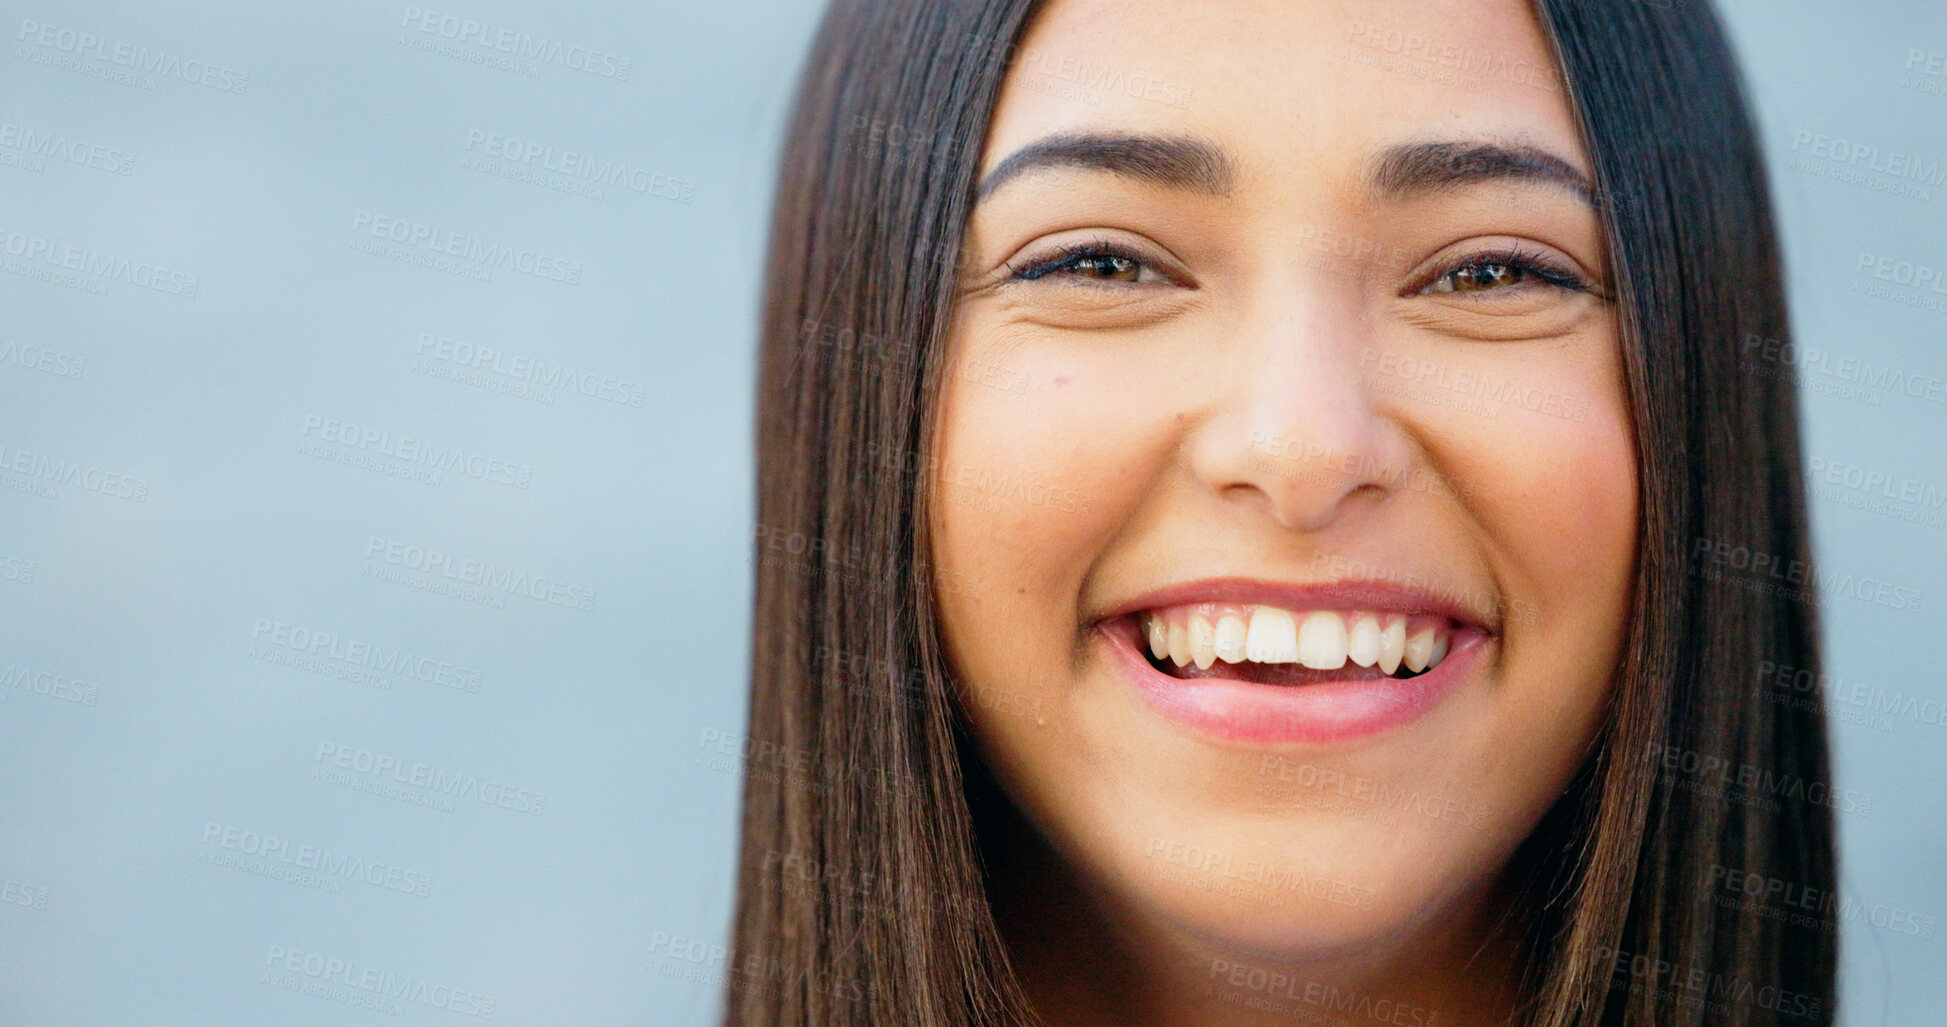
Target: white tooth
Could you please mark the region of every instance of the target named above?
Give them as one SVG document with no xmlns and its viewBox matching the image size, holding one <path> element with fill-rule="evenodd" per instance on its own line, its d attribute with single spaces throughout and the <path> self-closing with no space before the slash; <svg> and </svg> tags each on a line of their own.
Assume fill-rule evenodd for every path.
<svg viewBox="0 0 1947 1027">
<path fill-rule="evenodd" d="M 1436 631 L 1433 647 L 1427 663 L 1428 669 L 1438 666 L 1447 654 L 1450 646 L 1450 634 L 1447 629 L 1443 628 Z"/>
<path fill-rule="evenodd" d="M 1216 625 L 1213 645 L 1217 656 L 1229 663 L 1238 663 L 1245 659 L 1248 626 L 1244 618 L 1233 612 L 1226 612 Z"/>
<path fill-rule="evenodd" d="M 1179 667 L 1186 665 L 1190 659 L 1187 635 L 1184 624 L 1175 620 L 1169 620 L 1167 630 L 1167 646 L 1169 658 Z"/>
<path fill-rule="evenodd" d="M 1343 618 L 1331 611 L 1318 611 L 1308 614 L 1300 628 L 1298 638 L 1298 662 L 1309 668 L 1325 670 L 1343 667 L 1347 657 L 1347 635 Z"/>
<path fill-rule="evenodd" d="M 1435 631 L 1433 627 L 1428 626 L 1414 633 L 1406 639 L 1404 651 L 1405 663 L 1409 670 L 1417 673 L 1426 669 L 1433 651 Z"/>
<path fill-rule="evenodd" d="M 1382 652 L 1382 635 L 1377 615 L 1364 613 L 1356 616 L 1351 628 L 1348 643 L 1348 656 L 1356 664 L 1363 667 L 1370 667 L 1378 661 Z"/>
<path fill-rule="evenodd" d="M 1378 663 L 1383 672 L 1390 675 L 1397 671 L 1404 655 L 1406 618 L 1397 616 L 1390 619 L 1381 634 L 1381 652 Z"/>
<path fill-rule="evenodd" d="M 1192 659 L 1200 670 L 1208 669 L 1216 659 L 1214 648 L 1214 630 L 1207 617 L 1201 614 L 1194 614 L 1190 619 L 1188 630 L 1188 643 Z"/>
<path fill-rule="evenodd" d="M 1145 616 L 1149 648 L 1154 658 L 1160 661 L 1168 657 L 1167 631 L 1163 619 L 1155 614 L 1150 614 Z"/>
<path fill-rule="evenodd" d="M 1296 663 L 1298 656 L 1297 625 L 1292 613 L 1275 607 L 1258 606 L 1251 611 L 1247 633 L 1246 649 L 1247 659 L 1261 663 Z"/>
</svg>

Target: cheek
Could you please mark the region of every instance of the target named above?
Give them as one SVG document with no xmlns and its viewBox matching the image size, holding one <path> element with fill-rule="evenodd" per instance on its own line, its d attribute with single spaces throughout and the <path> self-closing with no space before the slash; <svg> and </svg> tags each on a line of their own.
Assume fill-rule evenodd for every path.
<svg viewBox="0 0 1947 1027">
<path fill-rule="evenodd" d="M 1469 368 L 1495 387 L 1495 399 L 1485 406 L 1446 412 L 1422 422 L 1418 434 L 1430 442 L 1431 456 L 1456 482 L 1480 545 L 1495 568 L 1517 643 L 1521 627 L 1594 632 L 1595 638 L 1621 630 L 1635 558 L 1638 511 L 1637 462 L 1632 421 L 1613 341 L 1592 334 L 1559 351 L 1492 353 Z"/>
<path fill-rule="evenodd" d="M 1566 377 L 1558 387 L 1589 398 L 1564 408 L 1587 417 L 1527 415 L 1521 419 L 1534 441 L 1534 457 L 1512 502 L 1504 505 L 1497 520 L 1510 525 L 1510 534 L 1526 551 L 1522 564 L 1536 576 L 1542 601 L 1573 597 L 1592 606 L 1588 613 L 1621 632 L 1635 557 L 1638 515 L 1637 462 L 1632 425 L 1622 382 L 1613 369 L 1606 366 Z"/>
<path fill-rule="evenodd" d="M 989 744 L 1031 744 L 1032 736 L 1014 737 L 1014 729 L 1033 726 L 1033 717 L 1006 716 L 1011 712 L 1044 714 L 1066 699 L 1061 671 L 1074 651 L 1079 602 L 1091 567 L 1153 486 L 1153 467 L 1167 453 L 1161 435 L 1145 427 L 1113 367 L 1090 365 L 1090 355 L 1028 347 L 984 346 L 985 355 L 949 363 L 942 382 L 930 486 L 930 548 L 937 580 L 969 583 L 967 588 L 936 588 L 943 639 L 951 665 L 965 682 L 969 714 Z"/>
<path fill-rule="evenodd" d="M 1015 350 L 1000 358 L 967 358 L 949 364 L 942 384 L 937 454 L 933 467 L 934 557 L 939 566 L 960 568 L 992 579 L 1011 605 L 1029 609 L 1057 599 L 1072 606 L 1090 562 L 1111 536 L 1117 522 L 1147 489 L 1149 458 L 1143 427 L 1133 422 L 1128 394 L 1077 358 Z"/>
<path fill-rule="evenodd" d="M 1573 771 L 1580 754 L 1597 729 L 1627 630 L 1636 553 L 1639 503 L 1633 426 L 1618 366 L 1594 345 L 1589 360 L 1532 361 L 1520 372 L 1522 385 L 1561 400 L 1536 410 L 1505 404 L 1492 416 L 1449 420 L 1441 433 L 1445 453 L 1470 488 L 1466 504 L 1503 596 L 1505 631 L 1498 677 L 1499 713 L 1482 724 L 1481 754 L 1503 802 L 1526 813 L 1517 822 L 1539 815 Z"/>
</svg>

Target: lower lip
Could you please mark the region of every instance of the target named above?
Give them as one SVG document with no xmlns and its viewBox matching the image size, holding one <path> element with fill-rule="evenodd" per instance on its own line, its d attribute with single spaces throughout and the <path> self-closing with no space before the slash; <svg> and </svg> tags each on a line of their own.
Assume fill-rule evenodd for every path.
<svg viewBox="0 0 1947 1027">
<path fill-rule="evenodd" d="M 1179 723 L 1229 741 L 1249 743 L 1327 743 L 1368 737 L 1418 719 L 1474 670 L 1489 639 L 1476 629 L 1455 629 L 1449 654 L 1433 669 L 1410 679 L 1380 678 L 1319 682 L 1301 685 L 1272 685 L 1222 678 L 1178 679 L 1151 666 L 1138 647 L 1144 644 L 1134 618 L 1117 618 L 1096 629 L 1113 654 L 1119 670 L 1156 710 Z"/>
</svg>

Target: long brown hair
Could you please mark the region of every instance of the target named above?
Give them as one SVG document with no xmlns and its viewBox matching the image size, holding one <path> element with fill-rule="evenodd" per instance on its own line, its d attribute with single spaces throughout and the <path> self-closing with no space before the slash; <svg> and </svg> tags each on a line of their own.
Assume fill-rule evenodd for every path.
<svg viewBox="0 0 1947 1027">
<path fill-rule="evenodd" d="M 934 625 L 934 594 L 981 583 L 943 580 L 925 561 L 930 444 L 957 263 L 989 117 L 1035 0 L 833 0 L 812 47 L 793 110 L 773 217 L 761 327 L 756 445 L 758 495 L 749 749 L 726 1024 L 1032 1024 L 987 898 L 978 855 L 984 821 L 968 795 L 982 790 Z M 1603 738 L 1574 784 L 1515 857 L 1529 894 L 1525 1022 L 1543 1025 L 1831 1022 L 1837 949 L 1832 931 L 1774 920 L 1756 905 L 1713 901 L 1725 874 L 1757 874 L 1829 895 L 1836 877 L 1824 712 L 1816 702 L 1759 702 L 1762 676 L 1779 667 L 1818 673 L 1816 605 L 1798 589 L 1757 588 L 1720 555 L 1741 550 L 1810 578 L 1796 399 L 1790 379 L 1740 364 L 1743 339 L 1789 339 L 1766 179 L 1734 65 L 1716 16 L 1699 0 L 1536 0 L 1595 167 L 1618 296 L 1622 350 L 1640 457 L 1641 517 L 1632 624 Z"/>
</svg>

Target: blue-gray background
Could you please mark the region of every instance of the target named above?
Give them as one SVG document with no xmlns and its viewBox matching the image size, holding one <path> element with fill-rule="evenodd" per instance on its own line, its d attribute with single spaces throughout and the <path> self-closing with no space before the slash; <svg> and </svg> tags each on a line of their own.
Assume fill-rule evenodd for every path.
<svg viewBox="0 0 1947 1027">
<path fill-rule="evenodd" d="M 706 1024 L 715 1014 L 731 891 L 738 762 L 747 668 L 752 337 L 765 218 L 790 85 L 818 13 L 816 2 L 204 5 L 193 10 L 28 0 L 0 30 L 0 671 L 0 1024 L 420 1023 Z M 1853 371 L 1847 357 L 1929 382 L 1947 378 L 1947 294 L 1878 280 L 1947 272 L 1947 12 L 1937 1 L 1736 0 L 1724 6 L 1753 84 L 1782 216 L 1798 341 L 1831 355 L 1824 363 L 1755 354 L 1753 367 L 1796 369 L 1806 401 L 1817 545 L 1826 570 L 1920 590 L 1918 611 L 1832 594 L 1825 603 L 1840 785 L 1871 796 L 1871 811 L 1844 815 L 1844 1023 L 1932 1024 L 1946 1006 L 1947 726 L 1902 699 L 1946 699 L 1936 646 L 1947 633 L 1947 385 L 1913 397 Z"/>
</svg>

